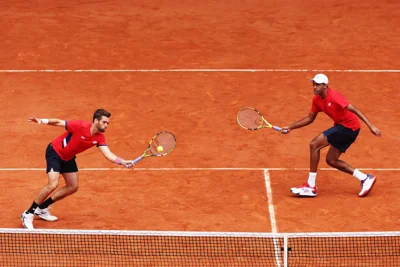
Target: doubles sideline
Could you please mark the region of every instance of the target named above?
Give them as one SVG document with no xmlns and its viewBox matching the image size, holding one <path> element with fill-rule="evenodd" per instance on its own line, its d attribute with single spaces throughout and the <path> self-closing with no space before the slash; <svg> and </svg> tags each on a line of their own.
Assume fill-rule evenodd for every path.
<svg viewBox="0 0 400 267">
<path fill-rule="evenodd" d="M 0 70 L 0 73 L 86 73 L 91 72 L 95 73 L 106 72 L 167 72 L 340 72 L 363 73 L 400 73 L 400 69 L 274 69 L 270 68 L 250 69 L 246 69 L 218 68 L 214 69 L 210 68 L 188 69 L 182 68 L 180 69 L 18 69 Z"/>
<path fill-rule="evenodd" d="M 227 167 L 217 168 L 206 167 L 202 168 L 157 168 L 137 168 L 127 169 L 122 167 L 116 168 L 98 168 L 89 167 L 85 168 L 79 168 L 79 171 L 306 171 L 310 168 L 244 168 L 246 167 L 240 168 Z M 0 171 L 44 171 L 46 168 L 0 168 Z M 400 168 L 356 168 L 359 170 L 370 171 L 368 170 L 375 171 L 400 171 Z M 337 171 L 337 169 L 333 168 L 319 168 L 318 171 Z"/>
</svg>

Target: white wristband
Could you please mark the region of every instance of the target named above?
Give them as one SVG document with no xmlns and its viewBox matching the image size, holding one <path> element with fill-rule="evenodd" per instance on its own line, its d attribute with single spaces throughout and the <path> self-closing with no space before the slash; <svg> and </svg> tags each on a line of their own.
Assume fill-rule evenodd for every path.
<svg viewBox="0 0 400 267">
<path fill-rule="evenodd" d="M 48 124 L 49 123 L 49 119 L 40 119 L 39 125 L 40 123 L 43 124 Z"/>
</svg>

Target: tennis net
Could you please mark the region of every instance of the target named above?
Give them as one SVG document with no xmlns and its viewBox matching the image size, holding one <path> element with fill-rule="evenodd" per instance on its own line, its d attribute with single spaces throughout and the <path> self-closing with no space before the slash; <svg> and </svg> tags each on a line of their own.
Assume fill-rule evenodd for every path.
<svg viewBox="0 0 400 267">
<path fill-rule="evenodd" d="M 321 233 L 249 233 L 227 232 L 183 232 L 161 231 L 125 231 L 83 230 L 46 230 L 0 229 L 0 266 L 7 266 L 137 266 L 268 266 L 289 267 L 300 266 L 347 266 L 400 266 L 400 232 Z"/>
</svg>

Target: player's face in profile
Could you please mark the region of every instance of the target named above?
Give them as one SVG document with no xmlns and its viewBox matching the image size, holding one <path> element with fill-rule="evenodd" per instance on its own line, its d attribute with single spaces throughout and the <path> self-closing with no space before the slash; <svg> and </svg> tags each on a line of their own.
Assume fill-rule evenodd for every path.
<svg viewBox="0 0 400 267">
<path fill-rule="evenodd" d="M 326 87 L 326 85 L 324 84 L 319 84 L 314 81 L 313 82 L 314 95 L 319 95 L 323 92 Z"/>
<path fill-rule="evenodd" d="M 105 116 L 102 116 L 100 120 L 95 119 L 95 124 L 97 128 L 99 131 L 104 133 L 106 130 L 108 126 L 109 122 L 109 118 Z"/>
</svg>

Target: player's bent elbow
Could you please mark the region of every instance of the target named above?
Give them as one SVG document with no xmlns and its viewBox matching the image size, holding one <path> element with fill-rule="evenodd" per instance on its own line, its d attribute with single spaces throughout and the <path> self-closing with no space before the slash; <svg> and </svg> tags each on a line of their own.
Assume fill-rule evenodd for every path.
<svg viewBox="0 0 400 267">
<path fill-rule="evenodd" d="M 65 120 L 57 119 L 57 121 L 55 125 L 58 126 L 65 127 L 66 123 L 65 125 Z"/>
</svg>

